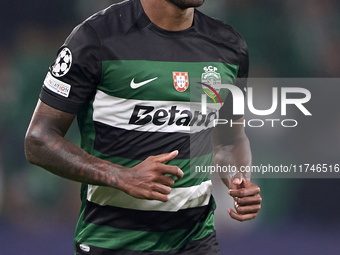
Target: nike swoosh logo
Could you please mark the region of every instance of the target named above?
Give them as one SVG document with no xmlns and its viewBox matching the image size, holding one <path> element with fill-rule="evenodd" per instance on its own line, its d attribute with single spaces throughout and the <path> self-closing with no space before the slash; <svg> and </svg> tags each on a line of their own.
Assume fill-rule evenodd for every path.
<svg viewBox="0 0 340 255">
<path fill-rule="evenodd" d="M 139 83 L 135 83 L 134 81 L 134 77 L 132 80 L 130 84 L 130 85 L 132 89 L 136 89 L 153 81 L 157 79 L 159 77 L 157 77 L 150 79 Z"/>
</svg>

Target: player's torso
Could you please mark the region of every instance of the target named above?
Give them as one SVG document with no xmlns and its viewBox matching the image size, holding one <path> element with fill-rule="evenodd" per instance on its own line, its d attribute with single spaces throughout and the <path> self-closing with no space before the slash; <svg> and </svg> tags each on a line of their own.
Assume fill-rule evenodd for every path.
<svg viewBox="0 0 340 255">
<path fill-rule="evenodd" d="M 174 185 L 180 187 L 198 184 L 203 181 L 190 177 L 190 167 L 197 165 L 210 165 L 212 161 L 212 148 L 211 135 L 213 128 L 213 120 L 218 118 L 218 112 L 227 97 L 229 90 L 217 87 L 221 84 L 230 84 L 234 82 L 238 73 L 239 52 L 234 48 L 226 46 L 226 43 L 210 35 L 205 30 L 211 29 L 204 24 L 204 28 L 197 26 L 204 22 L 200 20 L 200 13 L 195 15 L 196 26 L 183 31 L 166 31 L 151 23 L 145 15 L 135 14 L 141 11 L 122 11 L 115 13 L 115 19 L 106 17 L 92 25 L 101 41 L 101 80 L 87 113 L 86 121 L 80 123 L 95 127 L 82 130 L 90 130 L 91 134 L 84 135 L 83 148 L 93 155 L 127 167 L 132 167 L 150 156 L 179 150 L 179 155 L 172 161 L 167 163 L 178 165 L 185 173 L 185 177 Z M 202 94 L 207 98 L 206 113 L 202 113 Z M 130 26 L 120 28 L 126 24 Z M 93 141 L 88 143 L 85 139 Z M 121 16 L 122 20 L 116 19 Z"/>
</svg>

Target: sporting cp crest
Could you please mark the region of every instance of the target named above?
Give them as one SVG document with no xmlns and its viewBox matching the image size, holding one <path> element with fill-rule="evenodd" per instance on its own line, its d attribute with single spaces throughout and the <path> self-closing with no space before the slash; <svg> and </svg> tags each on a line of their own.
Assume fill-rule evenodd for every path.
<svg viewBox="0 0 340 255">
<path fill-rule="evenodd" d="M 220 90 L 220 88 L 217 88 L 216 85 L 220 85 L 221 83 L 221 75 L 215 71 L 219 70 L 217 68 L 212 66 L 207 66 L 209 67 L 204 67 L 204 71 L 205 71 L 202 75 L 201 79 L 202 87 L 206 94 L 213 99 L 216 95 L 215 91 L 216 92 L 218 93 Z M 210 89 L 213 88 L 213 90 Z"/>
<path fill-rule="evenodd" d="M 188 76 L 188 72 L 173 72 L 174 85 L 177 91 L 182 92 L 183 92 L 188 89 L 189 83 Z"/>
</svg>

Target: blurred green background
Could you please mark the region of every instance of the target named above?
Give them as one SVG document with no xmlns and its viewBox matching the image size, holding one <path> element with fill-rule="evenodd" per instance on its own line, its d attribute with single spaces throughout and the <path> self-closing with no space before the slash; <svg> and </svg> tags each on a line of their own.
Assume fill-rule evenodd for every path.
<svg viewBox="0 0 340 255">
<path fill-rule="evenodd" d="M 0 147 L 0 255 L 72 254 L 72 238 L 80 204 L 79 184 L 64 180 L 26 162 L 23 149 L 24 136 L 37 101 L 41 86 L 49 66 L 55 59 L 57 50 L 74 27 L 90 15 L 118 1 L 102 0 L 63 0 L 45 1 L 1 0 L 0 8 Z M 339 77 L 340 67 L 340 2 L 335 0 L 256 0 L 207 0 L 200 10 L 209 15 L 220 19 L 232 25 L 247 41 L 250 54 L 250 77 L 294 78 L 305 77 Z M 340 222 L 340 179 L 255 179 L 261 188 L 264 206 L 255 221 L 241 223 L 230 220 L 226 210 L 233 205 L 222 183 L 214 179 L 217 204 L 216 221 L 222 254 L 339 254 Z M 247 130 L 252 146 L 255 164 L 270 158 L 271 162 L 290 163 L 297 160 L 307 163 L 340 163 L 340 124 L 338 90 L 325 88 L 312 96 L 319 98 L 318 103 L 325 103 L 329 112 L 318 115 L 317 124 L 290 134 L 278 135 L 261 131 Z M 74 125 L 66 137 L 79 145 L 77 129 Z M 318 105 L 314 104 L 313 109 L 318 109 Z"/>
</svg>

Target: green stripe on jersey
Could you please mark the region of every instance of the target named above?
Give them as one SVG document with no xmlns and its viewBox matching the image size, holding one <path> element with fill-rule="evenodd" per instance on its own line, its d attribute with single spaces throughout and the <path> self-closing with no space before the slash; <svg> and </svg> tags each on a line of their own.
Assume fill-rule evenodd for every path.
<svg viewBox="0 0 340 255">
<path fill-rule="evenodd" d="M 148 100 L 171 101 L 182 101 L 201 102 L 202 86 L 196 82 L 201 82 L 202 73 L 205 73 L 204 68 L 210 66 L 217 67 L 217 71 L 221 76 L 222 84 L 233 84 L 234 80 L 237 76 L 239 67 L 228 63 L 210 62 L 167 62 L 157 61 L 135 60 L 112 60 L 108 61 L 103 61 L 102 70 L 102 82 L 98 89 L 112 96 L 128 99 Z M 174 77 L 173 72 L 184 72 L 188 73 L 188 77 L 189 85 L 188 89 L 183 92 L 177 91 L 174 86 Z M 151 81 L 133 90 L 130 85 L 132 81 L 137 84 L 149 81 Z M 221 89 L 219 94 L 223 101 L 226 97 L 229 91 L 226 89 Z M 208 103 L 213 101 L 208 97 Z"/>
<path fill-rule="evenodd" d="M 165 252 L 178 249 L 186 245 L 189 241 L 198 240 L 203 238 L 211 233 L 215 230 L 213 211 L 216 206 L 212 197 L 212 209 L 204 222 L 197 223 L 195 227 L 189 231 L 187 230 L 173 230 L 159 233 L 155 232 L 136 231 L 130 230 L 119 229 L 106 226 L 100 226 L 84 222 L 81 222 L 83 231 L 74 237 L 76 242 L 90 245 L 107 249 L 141 250 L 146 251 L 154 251 Z"/>
</svg>

